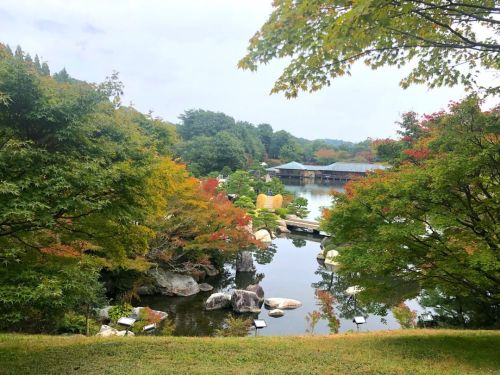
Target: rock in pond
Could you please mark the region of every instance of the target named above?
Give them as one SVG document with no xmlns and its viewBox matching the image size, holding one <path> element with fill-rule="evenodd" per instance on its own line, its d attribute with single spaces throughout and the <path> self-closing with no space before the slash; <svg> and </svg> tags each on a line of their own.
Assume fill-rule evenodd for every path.
<svg viewBox="0 0 500 375">
<path fill-rule="evenodd" d="M 132 309 L 132 313 L 129 316 L 129 318 L 134 318 L 132 319 L 140 320 L 140 314 L 142 309 L 144 309 L 144 307 L 140 306 L 139 307 L 135 307 Z M 167 318 L 168 316 L 167 312 L 156 310 L 151 309 L 151 312 L 157 316 L 161 321 Z"/>
<path fill-rule="evenodd" d="M 171 296 L 175 295 L 182 296 L 189 296 L 198 293 L 200 290 L 198 283 L 190 276 L 175 273 L 163 270 L 159 268 L 155 268 L 149 271 L 149 275 L 154 279 L 161 294 Z"/>
<path fill-rule="evenodd" d="M 339 254 L 337 250 L 331 250 L 326 253 L 324 264 L 325 268 L 329 271 L 330 271 L 334 272 L 340 264 L 340 263 L 335 260 Z"/>
<path fill-rule="evenodd" d="M 271 234 L 265 229 L 261 229 L 257 231 L 254 234 L 256 240 L 266 243 L 271 243 L 272 241 Z"/>
<path fill-rule="evenodd" d="M 202 266 L 204 270 L 205 271 L 207 276 L 211 277 L 215 276 L 219 274 L 219 272 L 216 267 L 210 264 L 211 265 L 204 265 Z"/>
<path fill-rule="evenodd" d="M 285 220 L 280 218 L 280 220 L 279 218 L 276 222 L 279 228 L 280 227 L 285 227 L 285 229 L 287 225 Z"/>
<path fill-rule="evenodd" d="M 204 305 L 206 310 L 216 310 L 220 309 L 229 308 L 231 307 L 231 294 L 227 293 L 215 293 L 211 295 L 210 295 L 208 299 L 206 301 Z"/>
<path fill-rule="evenodd" d="M 326 253 L 325 262 L 325 264 L 329 264 L 334 266 L 338 266 L 340 264 L 334 260 L 339 254 L 339 252 L 335 250 L 331 250 Z"/>
<path fill-rule="evenodd" d="M 254 292 L 258 297 L 261 303 L 262 302 L 264 301 L 264 291 L 262 287 L 258 284 L 253 284 L 244 289 L 251 292 Z"/>
<path fill-rule="evenodd" d="M 140 286 L 137 290 L 137 293 L 140 295 L 153 295 L 157 293 L 158 291 L 158 290 L 155 286 L 151 285 L 142 285 L 144 286 Z"/>
<path fill-rule="evenodd" d="M 273 309 L 268 312 L 268 315 L 271 317 L 281 317 L 285 315 L 284 311 L 280 309 Z"/>
<path fill-rule="evenodd" d="M 252 253 L 249 251 L 242 251 L 237 255 L 236 264 L 236 271 L 239 272 L 254 272 L 255 270 L 255 266 L 254 266 Z"/>
<path fill-rule="evenodd" d="M 288 226 L 278 226 L 277 230 L 278 230 L 279 233 L 291 233 L 291 231 L 286 227 Z"/>
<path fill-rule="evenodd" d="M 199 285 L 200 291 L 202 291 L 204 292 L 213 290 L 214 288 L 213 286 L 207 283 L 200 283 Z"/>
<path fill-rule="evenodd" d="M 259 298 L 256 293 L 244 290 L 235 290 L 231 297 L 231 303 L 233 310 L 238 313 L 258 313 L 261 311 L 260 306 L 261 302 Z"/>
<path fill-rule="evenodd" d="M 269 299 L 265 299 L 265 306 L 271 309 L 294 309 L 298 308 L 302 306 L 301 302 L 297 300 L 286 298 L 267 298 Z"/>
</svg>

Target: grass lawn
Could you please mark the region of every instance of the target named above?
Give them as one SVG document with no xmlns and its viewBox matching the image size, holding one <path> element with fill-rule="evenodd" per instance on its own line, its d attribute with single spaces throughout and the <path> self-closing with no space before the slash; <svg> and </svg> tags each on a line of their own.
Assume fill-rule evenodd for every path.
<svg viewBox="0 0 500 375">
<path fill-rule="evenodd" d="M 251 373 L 268 374 L 441 374 L 500 374 L 500 331 L 409 330 L 371 333 L 351 333 L 332 336 L 298 337 L 197 338 L 187 337 L 124 337 L 110 338 L 0 334 L 0 374 L 170 374 L 244 374 Z"/>
</svg>

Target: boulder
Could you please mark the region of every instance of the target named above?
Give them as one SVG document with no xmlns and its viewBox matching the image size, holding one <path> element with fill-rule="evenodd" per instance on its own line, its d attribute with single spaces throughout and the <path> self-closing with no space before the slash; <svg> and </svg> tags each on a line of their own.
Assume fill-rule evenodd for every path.
<svg viewBox="0 0 500 375">
<path fill-rule="evenodd" d="M 265 229 L 261 229 L 257 231 L 254 234 L 256 240 L 266 243 L 268 243 L 272 242 L 271 234 Z"/>
<path fill-rule="evenodd" d="M 235 290 L 231 297 L 231 303 L 233 310 L 238 313 L 260 313 L 260 300 L 256 293 L 244 290 Z"/>
<path fill-rule="evenodd" d="M 284 233 L 291 233 L 291 231 L 285 226 L 278 226 L 277 231 L 278 229 L 278 232 L 283 234 Z"/>
<path fill-rule="evenodd" d="M 210 295 L 208 299 L 206 301 L 204 305 L 206 310 L 215 310 L 227 308 L 231 307 L 231 294 L 227 293 L 215 293 L 211 295 Z"/>
<path fill-rule="evenodd" d="M 107 325 L 102 325 L 99 332 L 96 335 L 96 336 L 101 337 L 107 337 L 116 336 L 118 331 L 115 329 Z"/>
<path fill-rule="evenodd" d="M 258 297 L 261 303 L 262 302 L 264 301 L 264 291 L 262 287 L 258 284 L 253 284 L 244 289 L 251 292 L 254 292 Z"/>
<path fill-rule="evenodd" d="M 338 251 L 334 250 L 331 250 L 326 253 L 324 264 L 326 269 L 333 272 L 340 264 L 339 262 L 335 261 L 335 258 L 339 255 Z"/>
<path fill-rule="evenodd" d="M 129 316 L 129 318 L 133 318 L 134 319 L 139 320 L 141 311 L 144 307 L 138 306 L 140 307 L 135 307 L 132 309 L 132 313 Z M 161 321 L 162 320 L 166 319 L 168 317 L 168 313 L 167 313 L 163 311 L 156 310 L 152 310 L 154 314 L 158 315 Z"/>
<path fill-rule="evenodd" d="M 216 267 L 210 264 L 211 265 L 203 265 L 204 271 L 205 271 L 207 276 L 211 277 L 215 276 L 219 274 L 219 272 Z"/>
<path fill-rule="evenodd" d="M 325 262 L 326 264 L 330 264 L 338 267 L 339 263 L 335 261 L 335 259 L 339 254 L 339 252 L 335 250 L 331 250 L 327 252 L 325 258 Z"/>
<path fill-rule="evenodd" d="M 264 302 L 266 306 L 270 309 L 294 309 L 298 308 L 302 306 L 301 302 L 297 300 L 286 298 L 269 298 L 264 300 Z"/>
<path fill-rule="evenodd" d="M 325 246 L 329 238 L 330 237 L 324 237 L 321 242 L 320 245 L 321 250 L 324 250 L 325 248 Z"/>
<path fill-rule="evenodd" d="M 158 291 L 158 290 L 155 286 L 151 285 L 142 285 L 144 286 L 140 286 L 137 290 L 137 293 L 140 295 L 153 295 L 157 293 Z"/>
<path fill-rule="evenodd" d="M 239 272 L 253 272 L 255 271 L 255 267 L 253 263 L 253 257 L 251 252 L 249 251 L 243 251 L 238 254 L 236 261 L 236 271 Z"/>
<path fill-rule="evenodd" d="M 109 319 L 109 310 L 113 307 L 111 306 L 107 306 L 103 308 L 98 310 L 97 313 L 99 319 L 101 320 L 105 320 Z"/>
<path fill-rule="evenodd" d="M 207 283 L 202 283 L 200 284 L 199 285 L 200 291 L 203 291 L 204 292 L 213 290 L 214 288 L 213 286 Z"/>
<path fill-rule="evenodd" d="M 280 227 L 284 227 L 286 228 L 287 226 L 286 221 L 284 219 L 280 219 L 278 220 L 277 221 L 277 225 Z"/>
<path fill-rule="evenodd" d="M 154 279 L 161 294 L 171 296 L 175 295 L 182 296 L 189 296 L 198 293 L 200 290 L 198 283 L 191 276 L 173 273 L 174 272 L 165 271 L 159 268 L 155 268 L 149 271 L 149 275 Z"/>
<path fill-rule="evenodd" d="M 268 312 L 268 315 L 271 317 L 281 317 L 285 315 L 284 311 L 280 309 L 273 309 Z"/>
<path fill-rule="evenodd" d="M 193 277 L 193 279 L 197 282 L 201 282 L 199 281 L 204 280 L 207 275 L 205 271 L 205 270 L 194 269 L 188 274 Z"/>
<path fill-rule="evenodd" d="M 317 254 L 317 259 L 319 260 L 323 260 L 324 262 L 325 258 L 325 257 L 322 251 Z"/>
</svg>

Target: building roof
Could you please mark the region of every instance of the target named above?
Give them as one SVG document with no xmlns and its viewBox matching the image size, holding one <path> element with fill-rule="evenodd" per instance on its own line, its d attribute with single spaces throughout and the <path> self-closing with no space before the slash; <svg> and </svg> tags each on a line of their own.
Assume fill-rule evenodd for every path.
<svg viewBox="0 0 500 375">
<path fill-rule="evenodd" d="M 294 161 L 289 163 L 273 167 L 275 169 L 299 170 L 318 171 L 350 172 L 365 173 L 372 170 L 381 169 L 387 169 L 388 167 L 380 164 L 366 163 L 358 163 L 338 162 L 328 165 L 324 166 L 312 165 L 305 165 Z"/>
<path fill-rule="evenodd" d="M 380 164 L 366 163 L 355 163 L 341 162 L 337 162 L 327 166 L 332 168 L 327 170 L 343 172 L 359 172 L 363 173 L 374 170 L 379 169 L 387 169 L 388 167 Z"/>
<path fill-rule="evenodd" d="M 273 167 L 276 169 L 280 169 L 299 170 L 307 170 L 306 166 L 303 165 L 303 164 L 294 161 L 278 166 Z"/>
</svg>

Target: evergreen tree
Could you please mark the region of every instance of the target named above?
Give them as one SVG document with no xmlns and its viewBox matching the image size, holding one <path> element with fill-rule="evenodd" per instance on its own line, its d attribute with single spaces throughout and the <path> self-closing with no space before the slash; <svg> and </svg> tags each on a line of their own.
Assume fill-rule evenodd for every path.
<svg viewBox="0 0 500 375">
<path fill-rule="evenodd" d="M 38 56 L 36 53 L 34 60 L 34 66 L 36 70 L 37 70 L 40 74 L 42 70 L 40 61 Z"/>
<path fill-rule="evenodd" d="M 50 70 L 48 64 L 45 62 L 43 62 L 41 66 L 41 74 L 45 76 L 50 76 Z"/>
<path fill-rule="evenodd" d="M 20 60 L 24 60 L 24 53 L 19 45 L 16 48 L 14 56 L 18 59 Z"/>
</svg>

